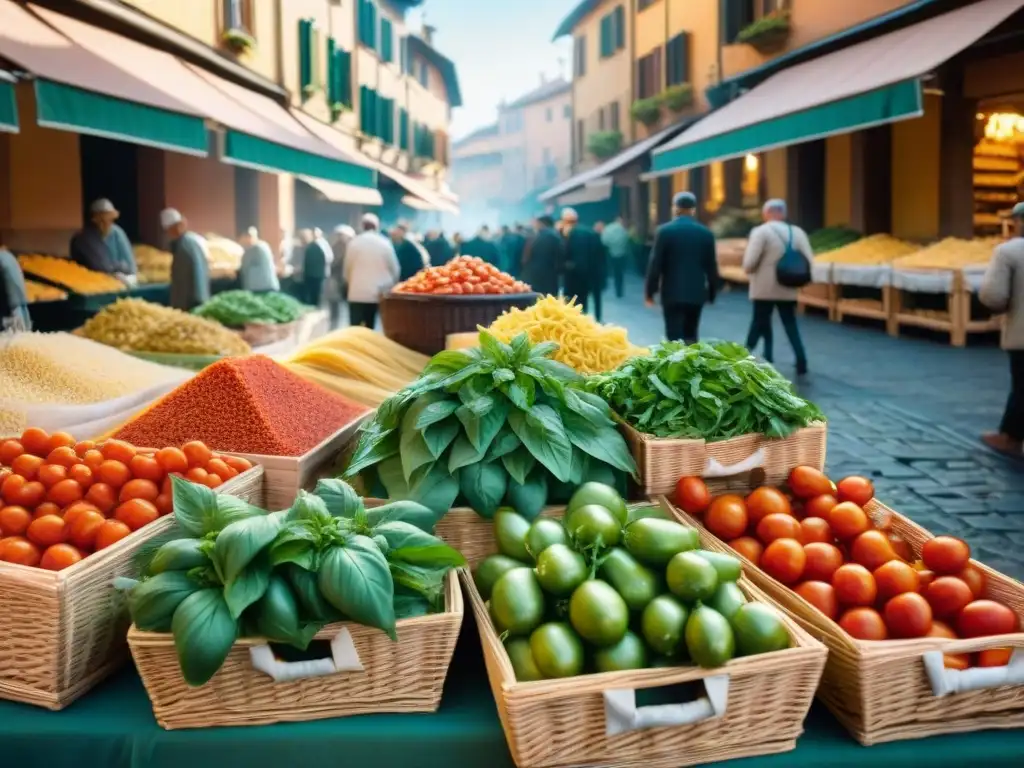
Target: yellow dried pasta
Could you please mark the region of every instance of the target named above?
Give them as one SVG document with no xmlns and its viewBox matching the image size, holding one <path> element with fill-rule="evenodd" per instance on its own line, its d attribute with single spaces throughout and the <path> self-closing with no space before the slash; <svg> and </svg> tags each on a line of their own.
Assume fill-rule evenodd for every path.
<svg viewBox="0 0 1024 768">
<path fill-rule="evenodd" d="M 497 318 L 488 330 L 501 340 L 507 342 L 524 331 L 532 343 L 550 341 L 560 345 L 553 357 L 583 374 L 602 373 L 613 369 L 629 358 L 647 353 L 647 349 L 636 347 L 630 343 L 625 329 L 617 326 L 603 325 L 584 313 L 582 307 L 574 302 L 552 296 L 546 296 L 527 309 L 512 308 Z"/>
</svg>

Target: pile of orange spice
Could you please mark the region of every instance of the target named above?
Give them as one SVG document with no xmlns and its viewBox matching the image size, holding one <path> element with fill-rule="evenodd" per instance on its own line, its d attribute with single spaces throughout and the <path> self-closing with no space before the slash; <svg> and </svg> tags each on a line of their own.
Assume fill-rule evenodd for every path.
<svg viewBox="0 0 1024 768">
<path fill-rule="evenodd" d="M 146 446 L 178 445 L 199 439 L 213 450 L 277 456 L 299 456 L 309 451 L 339 429 L 367 412 L 367 408 L 305 380 L 266 356 L 253 355 L 225 359 L 213 364 L 168 394 L 154 405 L 118 430 L 115 438 Z"/>
</svg>

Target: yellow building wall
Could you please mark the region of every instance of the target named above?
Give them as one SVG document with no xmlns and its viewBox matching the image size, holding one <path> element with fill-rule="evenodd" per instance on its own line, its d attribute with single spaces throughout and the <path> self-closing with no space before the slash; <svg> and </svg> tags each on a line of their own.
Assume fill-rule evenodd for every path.
<svg viewBox="0 0 1024 768">
<path fill-rule="evenodd" d="M 894 123 L 892 127 L 892 229 L 895 237 L 911 240 L 929 240 L 937 238 L 939 233 L 940 183 L 939 159 L 941 136 L 941 97 L 937 95 L 925 95 L 925 115 L 921 118 Z"/>
<path fill-rule="evenodd" d="M 852 187 L 852 134 L 843 134 L 826 138 L 826 166 L 825 177 L 826 181 L 825 200 L 825 226 L 849 225 L 851 221 Z"/>
<path fill-rule="evenodd" d="M 663 45 L 668 38 L 667 31 L 668 16 L 666 12 L 666 6 L 670 0 L 659 0 L 636 14 L 636 36 L 635 59 L 639 59 L 647 55 L 653 50 Z"/>
<path fill-rule="evenodd" d="M 571 147 L 572 135 L 571 102 L 571 90 L 567 90 L 557 96 L 528 105 L 523 110 L 524 139 L 528 186 L 533 189 L 565 179 L 569 175 L 572 157 Z M 544 157 L 547 150 L 551 163 L 556 167 L 558 174 L 552 182 L 543 176 L 545 169 Z M 565 117 L 566 107 L 569 107 L 570 117 Z M 547 119 L 548 109 L 551 113 L 551 121 Z"/>
<path fill-rule="evenodd" d="M 218 0 L 136 0 L 125 0 L 126 4 L 132 6 L 164 23 L 190 35 L 208 46 L 219 47 L 219 19 Z M 274 5 L 264 1 L 263 5 Z"/>
<path fill-rule="evenodd" d="M 763 153 L 762 158 L 767 198 L 786 200 L 788 191 L 787 170 L 787 148 L 779 148 Z"/>
<path fill-rule="evenodd" d="M 691 83 L 695 97 L 694 106 L 696 111 L 703 111 L 709 108 L 705 94 L 706 89 L 718 81 L 717 68 L 719 45 L 719 30 L 718 25 L 720 0 L 664 0 L 669 3 L 668 23 L 666 41 L 681 32 L 690 32 L 690 65 Z"/>
</svg>

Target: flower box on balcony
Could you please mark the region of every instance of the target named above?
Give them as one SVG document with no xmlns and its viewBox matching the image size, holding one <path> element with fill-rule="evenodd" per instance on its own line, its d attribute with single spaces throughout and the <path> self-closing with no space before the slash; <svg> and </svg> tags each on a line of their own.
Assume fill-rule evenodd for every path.
<svg viewBox="0 0 1024 768">
<path fill-rule="evenodd" d="M 736 42 L 750 45 L 763 54 L 769 54 L 776 53 L 785 47 L 791 32 L 790 18 L 788 11 L 780 11 L 764 16 L 741 30 L 737 37 Z"/>
</svg>

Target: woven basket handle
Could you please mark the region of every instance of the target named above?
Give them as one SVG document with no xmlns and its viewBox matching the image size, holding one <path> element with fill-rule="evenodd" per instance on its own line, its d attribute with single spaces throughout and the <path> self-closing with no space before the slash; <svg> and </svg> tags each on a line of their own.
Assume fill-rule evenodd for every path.
<svg viewBox="0 0 1024 768">
<path fill-rule="evenodd" d="M 276 682 L 285 682 L 330 675 L 342 672 L 364 671 L 363 665 L 348 629 L 343 626 L 331 641 L 331 656 L 325 658 L 292 662 L 284 662 L 276 659 L 269 643 L 250 647 L 250 659 L 253 667 L 269 676 Z"/>
<path fill-rule="evenodd" d="M 722 717 L 727 709 L 729 685 L 729 674 L 709 676 L 703 679 L 707 695 L 693 701 L 685 703 L 636 707 L 636 689 L 613 689 L 604 691 L 606 723 L 606 735 L 611 736 L 631 731 L 657 727 L 689 725 Z"/>
<path fill-rule="evenodd" d="M 923 654 L 923 661 L 934 695 L 939 698 L 954 694 L 1011 685 L 1024 685 L 1024 649 L 1017 648 L 1013 653 L 1008 664 L 1001 667 L 975 667 L 962 670 L 948 669 L 944 666 L 943 653 L 939 651 L 930 651 Z"/>
<path fill-rule="evenodd" d="M 746 459 L 731 465 L 723 465 L 712 457 L 708 457 L 702 476 L 706 478 L 716 478 L 729 477 L 765 467 L 766 456 L 764 448 L 759 448 Z"/>
</svg>

